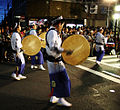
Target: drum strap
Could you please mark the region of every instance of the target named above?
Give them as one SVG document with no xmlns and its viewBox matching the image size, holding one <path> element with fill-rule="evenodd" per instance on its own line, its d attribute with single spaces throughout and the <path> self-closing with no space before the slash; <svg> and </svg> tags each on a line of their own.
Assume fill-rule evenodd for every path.
<svg viewBox="0 0 120 110">
<path fill-rule="evenodd" d="M 47 54 L 47 53 L 46 51 L 47 60 L 51 62 L 57 62 L 62 61 L 62 57 L 54 58 L 54 57 Z M 48 40 L 47 42 L 47 36 L 49 31 L 54 30 L 56 31 L 55 28 L 50 28 L 52 29 L 49 29 L 46 35 L 46 44 L 49 48 Z"/>
<path fill-rule="evenodd" d="M 49 45 L 47 39 L 48 32 L 52 30 L 55 30 L 55 28 L 51 28 L 51 30 L 50 28 L 46 34 L 46 44 L 49 48 Z"/>
<path fill-rule="evenodd" d="M 54 57 L 49 55 L 46 53 L 47 55 L 47 60 L 51 62 L 57 62 L 62 61 L 62 57 L 61 56 L 57 58 Z"/>
<path fill-rule="evenodd" d="M 104 44 L 96 42 L 97 45 L 104 45 Z"/>
</svg>

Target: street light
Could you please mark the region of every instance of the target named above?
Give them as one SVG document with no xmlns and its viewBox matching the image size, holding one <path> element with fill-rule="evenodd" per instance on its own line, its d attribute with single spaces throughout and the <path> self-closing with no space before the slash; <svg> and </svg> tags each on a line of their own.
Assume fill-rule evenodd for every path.
<svg viewBox="0 0 120 110">
<path fill-rule="evenodd" d="M 120 46 L 119 42 L 119 38 L 118 39 L 118 43 L 117 41 L 116 32 L 116 28 L 118 28 L 117 23 L 120 18 L 120 5 L 116 5 L 115 8 L 115 13 L 113 14 L 113 18 L 115 21 L 115 49 L 118 50 L 116 45 L 117 43 L 119 49 L 119 44 Z M 120 28 L 119 29 L 118 35 L 119 37 Z"/>
<path fill-rule="evenodd" d="M 107 14 L 107 29 L 109 26 L 109 22 L 110 10 L 110 5 L 113 3 L 117 2 L 119 0 L 104 0 L 102 1 L 108 5 Z"/>
<path fill-rule="evenodd" d="M 113 19 L 116 20 L 118 20 L 120 17 L 120 13 L 114 13 L 113 15 Z"/>
<path fill-rule="evenodd" d="M 115 50 L 117 50 L 116 47 L 116 34 L 117 22 L 120 17 L 120 14 L 119 13 L 115 13 L 113 14 L 113 18 L 115 21 L 115 25 L 114 32 L 114 36 L 115 46 Z"/>
<path fill-rule="evenodd" d="M 116 12 L 120 12 L 120 5 L 116 5 L 118 6 L 115 6 L 115 10 Z"/>
<path fill-rule="evenodd" d="M 117 2 L 119 0 L 103 0 L 104 2 L 109 3 Z"/>
</svg>

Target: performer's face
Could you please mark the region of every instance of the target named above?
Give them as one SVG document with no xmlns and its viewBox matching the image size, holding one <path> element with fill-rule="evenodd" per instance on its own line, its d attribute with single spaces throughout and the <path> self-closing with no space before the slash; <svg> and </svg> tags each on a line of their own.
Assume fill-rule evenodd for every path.
<svg viewBox="0 0 120 110">
<path fill-rule="evenodd" d="M 60 33 L 64 25 L 64 23 L 59 23 L 58 30 Z"/>
<path fill-rule="evenodd" d="M 34 29 L 36 30 L 37 29 L 37 25 L 34 25 L 33 28 Z"/>
<path fill-rule="evenodd" d="M 102 33 L 105 31 L 102 29 L 101 32 Z"/>
<path fill-rule="evenodd" d="M 21 31 L 21 26 L 19 24 L 18 29 L 18 31 Z"/>
</svg>

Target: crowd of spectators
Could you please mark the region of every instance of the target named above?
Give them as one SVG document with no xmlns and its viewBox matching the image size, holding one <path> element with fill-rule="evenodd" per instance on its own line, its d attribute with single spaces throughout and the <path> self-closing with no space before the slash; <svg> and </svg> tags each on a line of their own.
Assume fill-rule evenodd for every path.
<svg viewBox="0 0 120 110">
<path fill-rule="evenodd" d="M 88 41 L 90 45 L 90 56 L 95 56 L 95 40 L 96 34 L 98 30 L 98 28 L 96 27 L 77 27 L 79 28 L 73 27 L 64 27 L 62 31 L 62 35 L 61 37 L 63 41 L 68 37 L 74 34 L 76 34 L 83 35 Z M 12 54 L 10 41 L 12 33 L 13 33 L 13 28 L 8 26 L 6 26 L 5 29 L 0 29 L 0 52 L 1 50 L 0 55 L 0 62 L 6 61 L 10 61 L 14 59 L 13 58 Z M 110 53 L 112 49 L 115 49 L 115 40 L 114 33 L 111 29 L 103 28 L 104 30 L 103 36 L 104 35 L 106 40 L 105 41 L 107 45 L 105 45 L 106 53 L 107 54 L 115 54 L 115 52 Z M 25 36 L 29 35 L 30 26 L 29 28 L 29 26 L 25 28 L 22 28 L 21 35 L 22 40 Z M 49 28 L 49 27 L 41 25 L 39 25 L 37 31 L 38 35 L 39 35 L 43 32 L 47 31 Z"/>
</svg>

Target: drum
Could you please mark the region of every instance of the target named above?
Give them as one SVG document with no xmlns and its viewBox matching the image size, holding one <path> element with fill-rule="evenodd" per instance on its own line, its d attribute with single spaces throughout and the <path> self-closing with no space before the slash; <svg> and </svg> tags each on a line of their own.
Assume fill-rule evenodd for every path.
<svg viewBox="0 0 120 110">
<path fill-rule="evenodd" d="M 63 48 L 66 50 L 70 50 L 74 52 L 70 55 L 66 55 L 66 53 L 62 53 L 62 56 L 65 62 L 71 65 L 76 65 L 80 64 L 86 60 L 90 53 L 90 47 L 89 43 L 84 36 L 80 35 L 72 35 L 70 36 L 66 39 L 65 40 L 62 45 L 62 49 Z"/>
<path fill-rule="evenodd" d="M 40 34 L 39 37 L 43 39 L 45 39 L 41 41 L 41 46 L 42 48 L 46 48 L 46 32 L 44 32 Z"/>
<path fill-rule="evenodd" d="M 31 56 L 35 55 L 40 51 L 41 47 L 41 43 L 40 39 L 36 36 L 32 35 L 29 35 L 25 37 L 22 41 L 22 45 L 23 45 L 22 49 L 23 49 L 25 54 Z"/>
</svg>

